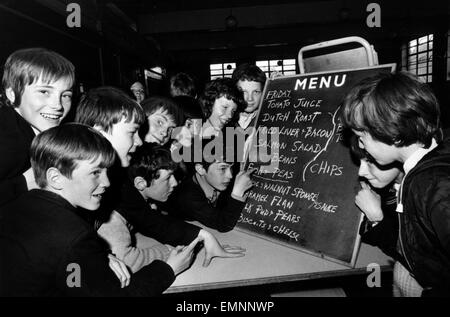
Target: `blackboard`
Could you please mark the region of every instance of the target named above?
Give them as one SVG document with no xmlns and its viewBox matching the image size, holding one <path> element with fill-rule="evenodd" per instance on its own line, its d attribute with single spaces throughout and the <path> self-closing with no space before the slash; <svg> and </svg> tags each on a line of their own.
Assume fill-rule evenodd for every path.
<svg viewBox="0 0 450 317">
<path fill-rule="evenodd" d="M 359 227 L 362 215 L 353 202 L 358 185 L 358 167 L 351 158 L 350 151 L 344 140 L 340 115 L 343 96 L 360 80 L 380 72 L 392 72 L 396 64 L 388 64 L 366 68 L 350 70 L 304 74 L 270 79 L 266 82 L 255 128 L 259 132 L 254 138 L 250 153 L 254 154 L 263 149 L 270 154 L 270 165 L 248 159 L 246 164 L 248 168 L 258 168 L 253 177 L 255 185 L 249 193 L 248 198 L 237 225 L 237 229 L 349 266 L 354 266 L 359 248 Z M 267 138 L 262 137 L 266 132 Z"/>
</svg>

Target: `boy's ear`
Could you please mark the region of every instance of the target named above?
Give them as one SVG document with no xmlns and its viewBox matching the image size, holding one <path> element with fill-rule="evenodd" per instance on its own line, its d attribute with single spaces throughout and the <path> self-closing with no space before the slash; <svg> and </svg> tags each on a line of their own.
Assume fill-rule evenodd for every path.
<svg viewBox="0 0 450 317">
<path fill-rule="evenodd" d="M 202 164 L 198 163 L 196 163 L 195 166 L 195 170 L 199 175 L 204 176 L 207 172 L 203 166 Z"/>
<path fill-rule="evenodd" d="M 98 131 L 103 135 L 106 134 L 106 133 L 102 127 L 99 125 L 97 124 L 93 126 L 94 129 Z"/>
<path fill-rule="evenodd" d="M 134 178 L 134 186 L 140 191 L 142 191 L 149 186 L 147 186 L 147 181 L 142 177 L 138 176 Z"/>
<path fill-rule="evenodd" d="M 47 170 L 46 175 L 47 182 L 47 186 L 52 188 L 56 190 L 61 190 L 63 186 L 62 182 L 64 177 L 58 169 L 54 167 L 52 167 Z"/>
<path fill-rule="evenodd" d="M 12 88 L 7 88 L 6 87 L 5 94 L 7 98 L 10 102 L 12 104 L 14 104 L 16 97 L 15 99 L 15 94 Z"/>
</svg>

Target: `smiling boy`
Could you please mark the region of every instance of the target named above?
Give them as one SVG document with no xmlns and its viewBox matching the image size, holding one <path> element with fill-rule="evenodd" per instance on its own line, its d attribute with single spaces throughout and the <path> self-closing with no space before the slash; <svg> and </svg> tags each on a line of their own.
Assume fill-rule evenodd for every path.
<svg viewBox="0 0 450 317">
<path fill-rule="evenodd" d="M 37 188 L 30 165 L 29 154 L 30 145 L 35 135 L 52 127 L 59 125 L 71 108 L 72 96 L 72 88 L 75 78 L 75 70 L 73 64 L 57 53 L 43 48 L 30 48 L 16 51 L 9 56 L 5 64 L 2 82 L 4 90 L 4 100 L 0 102 L 0 150 L 1 154 L 0 159 L 0 205 L 5 203 L 17 197 L 28 189 Z"/>
<path fill-rule="evenodd" d="M 225 127 L 230 124 L 232 127 L 235 116 L 235 112 L 239 113 L 243 108 L 245 104 L 242 94 L 236 87 L 233 81 L 229 78 L 218 78 L 208 84 L 199 99 L 203 112 L 205 118 L 207 119 L 202 128 L 202 138 L 209 138 L 212 136 L 218 136 Z"/>
<path fill-rule="evenodd" d="M 182 124 L 183 119 L 183 115 L 177 104 L 171 99 L 165 97 L 153 96 L 142 102 L 142 107 L 147 118 L 146 124 L 142 129 L 145 134 L 143 137 L 144 141 L 148 143 L 155 143 L 160 145 L 164 145 L 168 143 L 172 135 L 172 130 L 176 127 Z"/>
</svg>

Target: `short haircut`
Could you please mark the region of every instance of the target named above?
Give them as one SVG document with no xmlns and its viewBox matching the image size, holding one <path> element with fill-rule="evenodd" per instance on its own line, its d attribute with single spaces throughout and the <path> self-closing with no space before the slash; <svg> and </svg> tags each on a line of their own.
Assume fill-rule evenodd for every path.
<svg viewBox="0 0 450 317">
<path fill-rule="evenodd" d="M 205 118 L 209 118 L 212 112 L 213 106 L 216 100 L 224 96 L 228 99 L 231 100 L 237 104 L 237 108 L 235 114 L 243 111 L 246 105 L 242 92 L 238 90 L 233 80 L 229 78 L 218 78 L 207 84 L 204 91 L 199 99 L 202 109 Z"/>
<path fill-rule="evenodd" d="M 188 96 L 195 97 L 196 95 L 196 88 L 195 83 L 192 77 L 188 74 L 181 72 L 174 75 L 170 78 L 170 93 L 172 97 L 179 96 Z"/>
<path fill-rule="evenodd" d="M 53 51 L 43 48 L 28 48 L 15 51 L 8 57 L 4 66 L 2 85 L 4 90 L 11 88 L 15 96 L 14 105 L 10 104 L 9 100 L 5 100 L 7 104 L 16 107 L 20 105 L 22 95 L 26 86 L 34 83 L 40 79 L 45 83 L 52 83 L 62 78 L 66 78 L 70 81 L 72 86 L 75 81 L 75 67 L 71 62 L 61 55 Z"/>
<path fill-rule="evenodd" d="M 239 157 L 235 142 L 231 143 L 230 139 L 228 143 L 226 137 L 218 137 L 214 136 L 209 138 L 203 138 L 199 136 L 195 136 L 191 141 L 191 145 L 188 147 L 183 147 L 183 152 L 187 150 L 190 154 L 190 162 L 185 162 L 189 169 L 195 172 L 195 164 L 201 164 L 208 171 L 209 166 L 217 162 L 221 162 L 229 164 L 239 164 Z M 222 151 L 217 153 L 216 150 Z M 195 146 L 198 144 L 202 146 Z M 202 153 L 199 153 L 200 149 Z"/>
<path fill-rule="evenodd" d="M 52 167 L 56 168 L 66 177 L 71 178 L 73 171 L 78 167 L 78 161 L 89 161 L 94 162 L 100 157 L 101 159 L 100 168 L 107 168 L 113 165 L 116 157 L 115 151 L 109 141 L 101 134 L 93 128 L 82 124 L 73 123 L 69 123 L 51 128 L 37 135 L 33 140 L 30 151 L 31 157 L 31 163 L 36 181 L 40 188 L 45 188 L 47 184 L 46 174 L 48 169 Z"/>
<path fill-rule="evenodd" d="M 178 164 L 173 161 L 169 150 L 165 147 L 155 144 L 145 143 L 133 153 L 128 172 L 128 176 L 133 181 L 137 177 L 143 177 L 147 182 L 149 187 L 153 179 L 159 178 L 159 170 L 163 169 L 175 171 L 178 167 Z"/>
<path fill-rule="evenodd" d="M 395 74 L 387 73 L 382 73 L 363 80 L 352 89 L 344 99 L 343 122 L 346 127 L 359 131 L 366 131 L 375 139 L 388 145 L 407 146 L 416 143 L 422 143 L 427 149 L 431 144 L 432 138 L 440 136 L 440 111 L 438 101 L 429 87 L 408 73 L 400 72 Z"/>
<path fill-rule="evenodd" d="M 252 64 L 245 63 L 240 65 L 233 71 L 232 78 L 236 83 L 240 80 L 245 81 L 253 81 L 261 83 L 261 84 L 263 88 L 266 80 L 266 76 L 264 72 L 257 66 Z"/>
<path fill-rule="evenodd" d="M 88 125 L 93 127 L 97 125 L 106 132 L 110 132 L 113 125 L 125 118 L 125 122 L 129 122 L 133 121 L 137 124 L 142 125 L 146 120 L 142 107 L 134 100 L 130 98 L 127 94 L 117 88 L 105 86 L 90 90 L 87 94 L 82 97 L 78 105 L 76 112 L 75 121 L 84 124 Z"/>
<path fill-rule="evenodd" d="M 365 160 L 374 165 L 379 169 L 382 170 L 386 170 L 390 169 L 395 168 L 402 170 L 402 165 L 400 162 L 396 161 L 386 165 L 380 165 L 366 150 L 361 148 L 359 145 L 359 138 L 354 134 L 352 134 L 350 138 L 350 151 L 353 159 L 357 160 L 358 166 L 360 162 L 360 160 Z"/>
<path fill-rule="evenodd" d="M 180 108 L 173 99 L 167 97 L 159 96 L 153 96 L 141 102 L 141 105 L 145 113 L 146 117 L 150 116 L 160 109 L 167 112 L 168 116 L 174 121 L 177 126 L 183 125 L 184 118 L 183 113 Z"/>
<path fill-rule="evenodd" d="M 199 103 L 195 98 L 187 96 L 178 96 L 173 98 L 173 99 L 176 103 L 181 109 L 183 113 L 184 117 L 183 121 L 186 121 L 188 119 L 203 119 L 203 113 L 201 107 Z"/>
</svg>

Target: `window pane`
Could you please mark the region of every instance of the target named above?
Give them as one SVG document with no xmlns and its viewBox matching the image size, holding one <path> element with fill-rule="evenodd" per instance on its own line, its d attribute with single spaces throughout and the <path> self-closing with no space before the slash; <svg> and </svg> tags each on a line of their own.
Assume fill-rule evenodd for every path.
<svg viewBox="0 0 450 317">
<path fill-rule="evenodd" d="M 431 42 L 433 39 L 433 34 L 430 34 L 428 37 Z"/>
<path fill-rule="evenodd" d="M 427 76 L 418 76 L 419 81 L 424 82 L 422 83 L 426 83 L 426 80 Z"/>
<path fill-rule="evenodd" d="M 425 44 L 423 44 L 419 45 L 418 51 L 421 52 L 427 51 L 428 47 L 426 42 Z"/>
<path fill-rule="evenodd" d="M 421 63 L 426 62 L 428 60 L 427 57 L 427 53 L 420 53 L 418 56 L 418 62 Z"/>
<path fill-rule="evenodd" d="M 295 70 L 295 65 L 286 65 L 288 66 L 284 66 L 284 70 Z"/>
<path fill-rule="evenodd" d="M 284 60 L 284 65 L 295 65 L 296 61 L 295 59 L 288 59 Z"/>
<path fill-rule="evenodd" d="M 424 67 L 419 67 L 418 70 L 418 75 L 425 75 L 427 72 L 427 68 L 426 66 Z"/>
<path fill-rule="evenodd" d="M 223 71 L 222 73 L 222 70 L 211 70 L 210 73 L 210 75 L 222 75 Z"/>
<path fill-rule="evenodd" d="M 413 46 L 417 46 L 417 40 L 413 40 L 409 42 L 409 47 Z"/>
<path fill-rule="evenodd" d="M 278 65 L 278 60 L 270 60 L 269 63 L 270 68 L 274 67 Z"/>
<path fill-rule="evenodd" d="M 210 67 L 211 70 L 216 69 L 222 69 L 222 64 L 211 64 Z"/>
<path fill-rule="evenodd" d="M 420 37 L 418 40 L 418 43 L 421 44 L 426 43 L 428 39 L 427 36 L 422 36 L 424 37 Z"/>
<path fill-rule="evenodd" d="M 409 54 L 415 54 L 417 51 L 417 46 L 411 46 L 409 49 Z"/>
<path fill-rule="evenodd" d="M 286 71 L 285 70 L 284 75 L 295 75 L 296 74 L 295 71 Z"/>
<path fill-rule="evenodd" d="M 268 61 L 256 61 L 256 66 L 261 67 L 259 68 L 266 67 L 268 66 Z"/>
<path fill-rule="evenodd" d="M 426 78 L 428 78 L 427 82 L 432 82 L 432 76 L 430 75 Z"/>
</svg>

